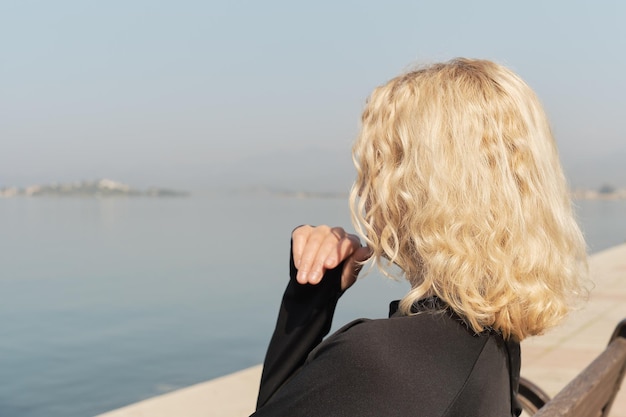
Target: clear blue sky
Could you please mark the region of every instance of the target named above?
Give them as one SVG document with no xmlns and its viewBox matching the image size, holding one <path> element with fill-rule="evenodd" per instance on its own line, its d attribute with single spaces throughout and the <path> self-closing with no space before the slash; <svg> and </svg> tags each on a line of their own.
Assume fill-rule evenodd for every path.
<svg viewBox="0 0 626 417">
<path fill-rule="evenodd" d="M 598 186 L 605 182 L 626 187 L 626 1 L 532 1 L 526 2 L 466 1 L 150 1 L 116 0 L 0 1 L 0 187 L 107 177 L 140 186 L 153 185 L 203 188 L 231 182 L 306 182 L 311 178 L 321 183 L 351 176 L 349 151 L 365 98 L 374 87 L 413 65 L 463 56 L 492 59 L 513 68 L 538 92 L 551 118 L 566 171 L 573 185 Z M 303 158 L 298 164 L 282 163 L 286 157 Z M 318 174 L 322 169 L 333 173 L 329 177 Z"/>
</svg>

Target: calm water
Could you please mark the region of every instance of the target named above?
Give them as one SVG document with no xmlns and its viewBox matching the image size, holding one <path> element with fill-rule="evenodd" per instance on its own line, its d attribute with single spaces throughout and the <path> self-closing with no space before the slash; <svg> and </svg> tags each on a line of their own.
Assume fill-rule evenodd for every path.
<svg viewBox="0 0 626 417">
<path fill-rule="evenodd" d="M 290 231 L 300 223 L 350 225 L 346 201 L 329 199 L 309 200 L 262 197 L 217 197 L 178 199 L 0 199 L 0 370 L 0 417 L 85 417 L 260 363 L 274 323 L 276 311 L 286 281 Z M 578 201 L 578 211 L 592 253 L 626 241 L 626 201 Z M 336 315 L 337 326 L 357 316 L 385 317 L 389 300 L 401 296 L 407 287 L 371 273 L 343 297 Z"/>
</svg>

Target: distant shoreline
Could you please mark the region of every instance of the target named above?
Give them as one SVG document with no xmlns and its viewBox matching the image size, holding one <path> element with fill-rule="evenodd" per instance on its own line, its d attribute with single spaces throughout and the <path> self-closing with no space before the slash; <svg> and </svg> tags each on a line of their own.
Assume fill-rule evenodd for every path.
<svg viewBox="0 0 626 417">
<path fill-rule="evenodd" d="M 598 190 L 578 189 L 572 191 L 571 195 L 573 199 L 578 200 L 619 200 L 626 199 L 626 189 L 609 189 L 604 187 L 597 191 Z"/>
<path fill-rule="evenodd" d="M 0 198 L 25 197 L 93 197 L 99 198 L 118 197 L 187 197 L 192 194 L 187 191 L 153 187 L 144 190 L 140 190 L 123 183 L 107 179 L 60 184 L 34 185 L 23 188 L 13 187 L 0 188 Z M 294 190 L 264 186 L 252 186 L 242 188 L 213 190 L 210 194 L 229 195 L 249 195 L 304 199 L 337 199 L 350 197 L 348 192 L 319 191 Z M 621 200 L 626 199 L 626 189 L 618 189 L 608 186 L 603 186 L 598 190 L 578 188 L 572 191 L 570 196 L 575 200 Z"/>
<path fill-rule="evenodd" d="M 135 189 L 126 184 L 107 179 L 102 179 L 94 181 L 86 181 L 62 184 L 35 185 L 24 188 L 12 187 L 4 188 L 0 188 L 0 198 L 23 197 L 98 197 L 184 197 L 189 196 L 190 192 L 161 188 L 151 188 L 144 190 Z"/>
</svg>

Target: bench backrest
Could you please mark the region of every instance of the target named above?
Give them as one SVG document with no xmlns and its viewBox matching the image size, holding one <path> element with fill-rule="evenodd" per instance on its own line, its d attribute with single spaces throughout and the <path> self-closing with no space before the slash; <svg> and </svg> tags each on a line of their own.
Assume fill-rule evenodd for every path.
<svg viewBox="0 0 626 417">
<path fill-rule="evenodd" d="M 570 383 L 536 413 L 533 417 L 553 417 L 557 416 L 578 417 L 608 417 L 613 402 L 622 382 L 626 368 L 626 318 L 617 326 L 609 342 L 608 346 L 592 363 L 573 379 Z"/>
</svg>

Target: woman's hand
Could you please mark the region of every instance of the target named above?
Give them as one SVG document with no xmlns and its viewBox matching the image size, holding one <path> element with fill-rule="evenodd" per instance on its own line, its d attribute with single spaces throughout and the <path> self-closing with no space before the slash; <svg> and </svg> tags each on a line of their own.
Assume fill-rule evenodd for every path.
<svg viewBox="0 0 626 417">
<path fill-rule="evenodd" d="M 292 243 L 294 263 L 298 271 L 296 279 L 301 284 L 318 284 L 327 270 L 335 268 L 344 261 L 341 284 L 342 290 L 348 289 L 356 280 L 360 267 L 359 263 L 368 259 L 371 255 L 369 248 L 361 246 L 359 238 L 355 235 L 347 233 L 343 228 L 337 227 L 332 228 L 324 225 L 316 227 L 306 226 L 300 226 L 292 232 Z"/>
</svg>

